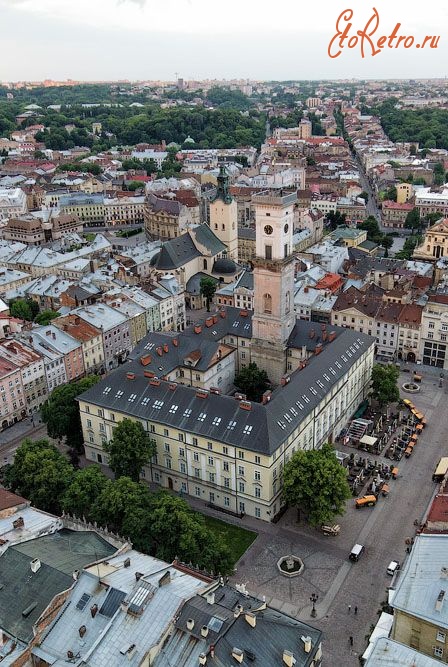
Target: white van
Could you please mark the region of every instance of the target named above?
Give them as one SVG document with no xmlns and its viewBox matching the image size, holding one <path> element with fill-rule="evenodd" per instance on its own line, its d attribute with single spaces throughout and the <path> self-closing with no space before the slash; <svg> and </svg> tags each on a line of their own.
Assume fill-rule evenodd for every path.
<svg viewBox="0 0 448 667">
<path fill-rule="evenodd" d="M 352 562 L 357 562 L 364 551 L 364 546 L 359 544 L 355 544 L 350 553 L 349 558 Z"/>
<path fill-rule="evenodd" d="M 398 561 L 392 560 L 389 564 L 386 571 L 388 575 L 392 576 L 400 569 L 400 565 Z"/>
</svg>

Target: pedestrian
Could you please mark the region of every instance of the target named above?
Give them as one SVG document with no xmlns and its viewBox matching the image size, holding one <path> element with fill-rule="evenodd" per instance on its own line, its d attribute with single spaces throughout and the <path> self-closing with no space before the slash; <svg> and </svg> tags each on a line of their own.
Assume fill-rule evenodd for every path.
<svg viewBox="0 0 448 667">
<path fill-rule="evenodd" d="M 358 609 L 358 608 L 356 605 L 354 608 L 354 614 L 357 615 Z"/>
<path fill-rule="evenodd" d="M 348 613 L 352 612 L 351 611 L 351 604 L 349 604 L 348 607 Z"/>
<path fill-rule="evenodd" d="M 354 639 L 353 641 L 353 636 L 350 636 L 349 639 L 350 647 L 353 647 Z"/>
</svg>

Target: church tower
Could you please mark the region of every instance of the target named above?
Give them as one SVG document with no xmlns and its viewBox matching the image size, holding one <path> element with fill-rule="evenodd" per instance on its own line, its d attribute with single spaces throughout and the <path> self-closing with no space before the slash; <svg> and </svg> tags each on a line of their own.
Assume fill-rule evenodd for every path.
<svg viewBox="0 0 448 667">
<path fill-rule="evenodd" d="M 225 169 L 224 165 L 221 164 L 219 174 L 217 178 L 218 183 L 217 192 L 210 204 L 210 227 L 218 238 L 227 246 L 227 257 L 238 263 L 238 232 L 237 209 L 237 203 L 230 194 L 229 189 L 229 178 Z"/>
<path fill-rule="evenodd" d="M 251 347 L 251 360 L 266 371 L 271 382 L 277 385 L 286 371 L 286 343 L 295 324 L 294 299 L 294 257 L 292 253 L 293 247 L 293 212 L 297 197 L 296 192 L 288 193 L 264 193 L 254 196 L 252 201 L 255 209 L 256 223 L 256 256 L 253 261 L 254 269 L 254 300 L 253 329 Z"/>
</svg>

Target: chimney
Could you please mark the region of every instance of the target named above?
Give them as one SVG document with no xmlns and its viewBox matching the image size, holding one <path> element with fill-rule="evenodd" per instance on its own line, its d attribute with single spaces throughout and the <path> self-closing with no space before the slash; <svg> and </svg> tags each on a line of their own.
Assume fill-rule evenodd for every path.
<svg viewBox="0 0 448 667">
<path fill-rule="evenodd" d="M 134 380 L 135 378 L 135 373 L 131 372 L 127 372 L 126 377 L 129 380 Z"/>
<path fill-rule="evenodd" d="M 312 641 L 310 636 L 302 636 L 301 639 L 303 643 L 305 653 L 310 653 L 312 646 Z"/>
<path fill-rule="evenodd" d="M 290 381 L 290 376 L 288 375 L 283 375 L 281 379 L 281 386 L 286 386 Z"/>
<path fill-rule="evenodd" d="M 205 325 L 208 329 L 209 328 L 214 325 L 213 317 L 207 317 L 207 319 L 205 321 Z"/>
<path fill-rule="evenodd" d="M 194 619 L 190 618 L 188 618 L 186 624 L 187 630 L 192 631 L 194 628 L 195 623 Z"/>
<path fill-rule="evenodd" d="M 172 391 L 174 391 L 176 389 L 177 385 L 177 383 L 175 382 L 170 382 L 168 386 L 168 388 Z"/>
<path fill-rule="evenodd" d="M 317 355 L 321 353 L 323 348 L 321 343 L 316 344 L 315 353 Z"/>
<path fill-rule="evenodd" d="M 74 324 L 77 325 L 81 324 L 80 323 L 80 319 L 79 316 L 75 316 L 74 320 Z"/>
<path fill-rule="evenodd" d="M 178 345 L 178 339 L 176 338 L 174 338 L 172 342 L 173 344 L 173 346 L 177 347 Z"/>
<path fill-rule="evenodd" d="M 209 389 L 210 394 L 220 395 L 221 394 L 221 390 L 219 388 L 215 387 L 210 387 L 210 391 Z"/>
<path fill-rule="evenodd" d="M 310 339 L 314 339 L 315 335 L 315 331 L 313 327 L 311 330 L 310 328 L 309 337 Z"/>
<path fill-rule="evenodd" d="M 87 629 L 85 625 L 81 625 L 83 626 L 80 626 L 79 631 L 78 629 L 79 635 L 82 639 L 86 633 Z"/>
<path fill-rule="evenodd" d="M 210 646 L 210 654 L 211 658 L 214 658 L 215 652 L 215 646 L 216 645 L 212 644 Z"/>
<path fill-rule="evenodd" d="M 208 391 L 204 389 L 197 389 L 196 393 L 196 397 L 200 398 L 205 399 L 208 397 Z"/>
<path fill-rule="evenodd" d="M 141 357 L 140 360 L 141 365 L 145 366 L 151 363 L 151 356 L 150 354 L 146 354 Z"/>
<path fill-rule="evenodd" d="M 165 353 L 168 353 L 169 351 L 169 347 L 167 343 L 166 342 L 163 346 L 163 349 Z"/>
<path fill-rule="evenodd" d="M 292 652 L 288 650 L 284 650 L 283 653 L 283 663 L 288 667 L 294 667 L 297 661 L 296 660 Z"/>
<path fill-rule="evenodd" d="M 304 288 L 304 293 L 308 293 L 309 292 L 309 288 L 310 287 L 306 286 Z"/>
<path fill-rule="evenodd" d="M 235 609 L 234 612 L 234 618 L 238 618 L 242 612 L 243 611 L 243 607 L 239 604 L 238 604 Z"/>
<path fill-rule="evenodd" d="M 242 400 L 244 401 L 240 401 L 240 408 L 247 411 L 251 411 L 252 409 L 252 404 L 250 401 Z"/>
<path fill-rule="evenodd" d="M 24 527 L 24 521 L 23 517 L 18 517 L 17 519 L 13 521 L 13 529 L 18 529 Z"/>
<path fill-rule="evenodd" d="M 98 606 L 99 605 L 95 604 L 90 608 L 91 617 L 94 618 L 96 615 L 98 611 Z"/>
<path fill-rule="evenodd" d="M 124 569 L 125 568 L 129 568 L 131 563 L 131 562 L 130 558 L 126 558 L 123 564 Z"/>
<path fill-rule="evenodd" d="M 145 370 L 143 373 L 144 377 L 149 378 L 153 378 L 155 377 L 155 373 L 154 372 Z"/>
<path fill-rule="evenodd" d="M 194 328 L 194 333 L 196 334 L 200 334 L 202 331 L 202 327 L 200 325 L 196 325 Z"/>
<path fill-rule="evenodd" d="M 212 591 L 208 593 L 207 593 L 206 597 L 207 601 L 208 604 L 213 605 L 215 602 L 215 595 L 213 591 Z"/>
<path fill-rule="evenodd" d="M 74 659 L 74 655 L 73 651 L 69 650 L 67 652 L 67 657 L 69 661 L 70 659 L 70 661 Z"/>
<path fill-rule="evenodd" d="M 328 342 L 331 342 L 335 340 L 336 336 L 336 332 L 334 331 L 330 331 L 328 335 Z"/>
<path fill-rule="evenodd" d="M 207 656 L 205 653 L 201 653 L 199 656 L 199 665 L 204 666 L 202 665 L 206 665 L 207 660 Z"/>
<path fill-rule="evenodd" d="M 217 314 L 214 314 L 213 317 L 213 323 L 216 324 L 218 320 L 218 318 Z"/>
<path fill-rule="evenodd" d="M 163 355 L 163 351 L 162 346 L 161 348 L 160 346 L 156 348 L 156 351 L 159 356 L 162 356 Z"/>
<path fill-rule="evenodd" d="M 226 312 L 225 310 L 221 310 L 219 311 L 220 313 L 221 318 L 226 318 Z"/>
<path fill-rule="evenodd" d="M 205 625 L 201 627 L 201 635 L 204 639 L 205 638 L 207 637 L 209 632 L 209 628 Z"/>
<path fill-rule="evenodd" d="M 268 403 L 271 399 L 272 392 L 271 390 L 267 390 L 263 393 L 262 400 L 262 404 L 264 405 Z"/>
<path fill-rule="evenodd" d="M 253 613 L 249 612 L 246 612 L 245 615 L 245 619 L 248 624 L 252 627 L 254 628 L 256 625 L 256 617 Z"/>
<path fill-rule="evenodd" d="M 37 573 L 38 571 L 41 567 L 41 562 L 37 557 L 30 562 L 30 567 L 33 573 Z"/>
<path fill-rule="evenodd" d="M 143 574 L 140 572 L 135 572 L 135 577 L 136 581 L 138 581 L 142 578 Z"/>
<path fill-rule="evenodd" d="M 243 663 L 242 662 L 244 658 L 244 654 L 242 650 L 238 648 L 234 647 L 231 654 L 234 659 L 239 663 Z"/>
<path fill-rule="evenodd" d="M 435 607 L 436 611 L 440 612 L 442 610 L 445 594 L 445 590 L 440 590 L 439 594 L 436 601 Z"/>
<path fill-rule="evenodd" d="M 161 382 L 157 377 L 153 377 L 155 378 L 151 379 L 149 384 L 152 386 L 156 386 L 156 387 L 160 386 Z"/>
<path fill-rule="evenodd" d="M 52 334 L 53 341 L 54 340 L 56 339 L 56 335 L 54 331 Z"/>
<path fill-rule="evenodd" d="M 248 312 L 245 308 L 244 310 L 240 310 L 240 313 L 239 313 L 241 317 L 246 317 L 248 316 Z"/>
</svg>

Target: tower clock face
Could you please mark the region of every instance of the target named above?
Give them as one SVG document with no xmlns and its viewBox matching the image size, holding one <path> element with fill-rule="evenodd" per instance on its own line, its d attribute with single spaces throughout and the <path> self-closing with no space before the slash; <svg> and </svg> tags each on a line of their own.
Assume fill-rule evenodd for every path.
<svg viewBox="0 0 448 667">
<path fill-rule="evenodd" d="M 267 225 L 264 227 L 264 231 L 266 235 L 271 235 L 273 233 L 273 229 L 271 225 Z"/>
<path fill-rule="evenodd" d="M 289 225 L 287 224 L 285 224 L 284 227 L 284 231 L 285 235 L 287 233 L 289 229 Z"/>
</svg>

